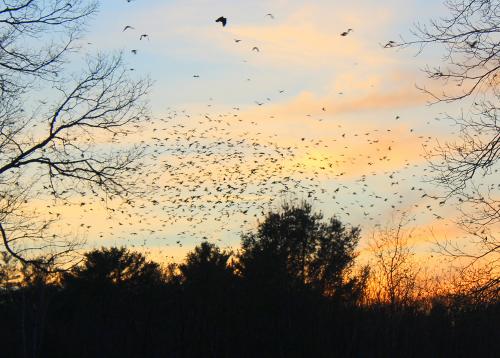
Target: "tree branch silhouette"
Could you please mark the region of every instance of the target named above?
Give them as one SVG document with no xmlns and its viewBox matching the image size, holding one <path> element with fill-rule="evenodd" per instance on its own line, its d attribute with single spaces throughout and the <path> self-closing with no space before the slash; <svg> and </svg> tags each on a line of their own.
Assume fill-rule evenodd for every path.
<svg viewBox="0 0 500 358">
<path fill-rule="evenodd" d="M 424 71 L 428 78 L 438 84 L 438 89 L 420 88 L 429 94 L 434 102 L 461 103 L 469 107 L 458 116 L 447 115 L 446 119 L 453 121 L 458 133 L 456 140 L 438 144 L 433 150 L 427 152 L 427 158 L 434 175 L 432 179 L 443 191 L 441 196 L 442 202 L 451 201 L 461 212 L 461 216 L 458 220 L 459 225 L 470 235 L 474 244 L 471 250 L 465 250 L 447 242 L 441 245 L 442 251 L 451 257 L 469 259 L 469 265 L 487 264 L 498 273 L 498 264 L 500 257 L 498 231 L 500 223 L 500 204 L 498 178 L 500 151 L 500 123 L 498 119 L 500 94 L 499 88 L 500 72 L 500 15 L 498 2 L 489 0 L 446 0 L 445 5 L 449 13 L 444 17 L 430 21 L 428 25 L 417 23 L 413 31 L 413 38 L 387 47 L 400 47 L 417 46 L 419 53 L 429 46 L 434 45 L 445 49 L 441 65 L 427 66 Z"/>
<path fill-rule="evenodd" d="M 137 179 L 138 161 L 144 154 L 140 147 L 121 143 L 120 139 L 138 129 L 148 118 L 147 104 L 143 99 L 152 83 L 147 79 L 131 79 L 121 53 L 110 56 L 102 54 L 87 59 L 80 74 L 67 77 L 67 55 L 76 49 L 75 42 L 84 30 L 88 19 L 96 10 L 98 2 L 82 0 L 14 0 L 0 8 L 0 219 L 3 243 L 7 251 L 25 264 L 41 264 L 34 253 L 50 254 L 41 261 L 53 264 L 74 250 L 78 240 L 66 240 L 48 231 L 51 221 L 25 211 L 33 200 L 50 198 L 67 202 L 72 197 L 81 195 L 87 191 L 93 194 L 124 197 L 130 195 Z M 35 100 L 45 94 L 50 100 Z"/>
</svg>

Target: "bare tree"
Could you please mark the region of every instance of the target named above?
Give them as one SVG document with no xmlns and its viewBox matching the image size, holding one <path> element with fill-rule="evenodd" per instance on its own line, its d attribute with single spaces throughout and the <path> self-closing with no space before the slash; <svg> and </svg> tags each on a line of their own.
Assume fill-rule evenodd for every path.
<svg viewBox="0 0 500 358">
<path fill-rule="evenodd" d="M 431 21 L 428 25 L 418 24 L 414 28 L 412 40 L 399 43 L 390 42 L 385 47 L 418 46 L 420 52 L 427 46 L 435 45 L 445 49 L 442 64 L 435 66 L 428 66 L 423 70 L 439 89 L 421 88 L 437 102 L 462 103 L 465 107 L 460 115 L 446 117 L 453 120 L 458 130 L 457 140 L 438 144 L 435 149 L 427 154 L 434 175 L 433 179 L 443 190 L 441 197 L 442 202 L 450 202 L 457 206 L 462 214 L 457 222 L 469 233 L 474 245 L 461 245 L 447 241 L 441 245 L 444 252 L 454 258 L 467 261 L 465 266 L 468 270 L 474 266 L 487 266 L 487 270 L 497 279 L 488 282 L 487 287 L 499 289 L 500 266 L 500 197 L 499 170 L 500 148 L 500 122 L 498 118 L 500 94 L 500 2 L 491 0 L 448 0 L 444 3 L 448 11 L 448 16 Z"/>
<path fill-rule="evenodd" d="M 73 49 L 74 42 L 82 32 L 85 20 L 97 10 L 97 1 L 79 0 L 2 0 L 0 6 L 0 88 L 2 95 L 8 94 L 19 95 L 19 91 L 28 86 L 27 81 L 31 81 L 34 77 L 48 80 L 53 79 L 61 72 L 66 53 Z"/>
<path fill-rule="evenodd" d="M 96 2 L 83 0 L 3 0 L 0 9 L 0 234 L 5 250 L 25 264 L 46 265 L 54 266 L 55 262 L 64 258 L 80 243 L 50 231 L 51 222 L 58 218 L 46 219 L 33 210 L 33 200 L 51 198 L 62 202 L 83 195 L 115 195 L 126 197 L 135 183 L 140 148 L 120 144 L 118 139 L 138 129 L 148 116 L 143 99 L 150 85 L 149 80 L 131 80 L 121 55 L 108 56 L 100 55 L 88 59 L 80 74 L 68 76 L 66 63 L 69 53 L 73 53 L 75 41 L 82 33 L 86 20 L 96 11 Z M 41 254 L 45 255 L 43 259 L 34 259 Z"/>
<path fill-rule="evenodd" d="M 399 308 L 406 306 L 416 300 L 419 292 L 418 287 L 417 277 L 420 271 L 413 260 L 413 255 L 408 240 L 411 235 L 411 230 L 404 229 L 408 222 L 407 218 L 404 214 L 396 225 L 389 225 L 373 233 L 369 245 L 369 250 L 373 256 L 373 262 L 370 269 L 372 282 L 371 289 L 371 295 L 377 301 L 381 303 L 388 303 L 393 312 Z"/>
</svg>

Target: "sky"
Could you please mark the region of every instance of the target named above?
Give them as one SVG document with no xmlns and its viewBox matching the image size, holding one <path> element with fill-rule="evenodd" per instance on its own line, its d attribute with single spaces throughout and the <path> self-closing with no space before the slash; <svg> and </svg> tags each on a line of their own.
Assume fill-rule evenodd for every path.
<svg viewBox="0 0 500 358">
<path fill-rule="evenodd" d="M 424 153 L 440 142 L 453 138 L 453 129 L 442 113 L 458 113 L 460 104 L 429 104 L 429 99 L 416 86 L 433 86 L 420 70 L 427 64 L 440 62 L 442 53 L 435 47 L 417 55 L 417 48 L 395 49 L 382 47 L 389 41 L 410 38 L 413 25 L 446 13 L 441 1 L 289 1 L 285 0 L 241 1 L 106 0 L 90 22 L 86 36 L 81 39 L 82 53 L 112 52 L 122 51 L 133 76 L 151 78 L 154 83 L 148 98 L 151 106 L 151 124 L 128 142 L 148 144 L 152 155 L 144 167 L 144 183 L 156 188 L 153 194 L 135 201 L 134 207 L 121 211 L 117 208 L 111 213 L 98 203 L 76 201 L 72 208 L 58 208 L 62 214 L 58 230 L 87 240 L 87 247 L 106 245 L 123 245 L 146 252 L 156 259 L 178 260 L 204 239 L 224 247 L 237 248 L 241 232 L 254 229 L 264 214 L 286 200 L 307 200 L 328 217 L 335 215 L 348 224 L 361 226 L 363 234 L 360 250 L 365 250 L 371 233 L 379 227 L 394 224 L 403 212 L 408 212 L 415 230 L 412 238 L 416 251 L 424 257 L 432 254 L 434 240 L 464 236 L 453 223 L 456 213 L 453 205 L 440 205 L 429 197 L 436 189 L 428 182 L 429 172 Z M 220 15 L 228 19 L 225 27 L 215 21 Z M 339 35 L 351 28 L 347 36 Z"/>
</svg>

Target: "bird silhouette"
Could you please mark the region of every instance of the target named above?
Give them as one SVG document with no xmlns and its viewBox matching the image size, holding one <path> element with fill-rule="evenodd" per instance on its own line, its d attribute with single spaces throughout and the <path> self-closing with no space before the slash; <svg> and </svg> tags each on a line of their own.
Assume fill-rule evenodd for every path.
<svg viewBox="0 0 500 358">
<path fill-rule="evenodd" d="M 340 35 L 345 37 L 346 36 L 351 32 L 353 31 L 350 27 L 348 30 L 341 33 Z"/>
<path fill-rule="evenodd" d="M 386 48 L 390 48 L 396 46 L 396 42 L 391 40 L 389 41 L 382 47 Z"/>
<path fill-rule="evenodd" d="M 221 23 L 223 27 L 225 27 L 227 23 L 227 18 L 226 18 L 222 16 L 221 16 L 215 20 L 215 22 L 219 22 Z"/>
<path fill-rule="evenodd" d="M 144 38 L 148 38 L 148 34 L 141 34 L 140 36 L 140 40 L 142 40 Z"/>
<path fill-rule="evenodd" d="M 253 46 L 252 51 L 255 51 L 260 52 L 260 49 L 258 47 L 254 47 Z"/>
<path fill-rule="evenodd" d="M 133 29 L 135 28 L 129 25 L 126 25 L 122 31 L 123 32 L 127 30 L 128 29 Z"/>
<path fill-rule="evenodd" d="M 471 42 L 466 42 L 470 47 L 471 48 L 475 48 L 477 46 L 478 42 L 476 39 L 475 41 Z"/>
</svg>

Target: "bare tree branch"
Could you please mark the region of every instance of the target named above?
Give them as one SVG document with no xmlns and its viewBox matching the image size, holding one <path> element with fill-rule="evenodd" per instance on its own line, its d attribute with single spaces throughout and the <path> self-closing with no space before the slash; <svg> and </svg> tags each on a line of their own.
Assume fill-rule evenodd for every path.
<svg viewBox="0 0 500 358">
<path fill-rule="evenodd" d="M 429 25 L 417 24 L 413 32 L 413 39 L 399 43 L 391 42 L 385 47 L 398 47 L 417 46 L 420 52 L 427 46 L 436 45 L 445 49 L 441 65 L 425 67 L 424 71 L 429 79 L 437 83 L 441 92 L 432 89 L 422 88 L 435 102 L 464 103 L 471 107 L 458 116 L 448 116 L 458 129 L 457 140 L 438 144 L 427 156 L 434 176 L 432 181 L 442 188 L 442 202 L 454 203 L 461 213 L 461 217 L 456 221 L 468 234 L 472 244 L 465 248 L 447 242 L 440 246 L 443 253 L 454 259 L 458 258 L 466 260 L 464 271 L 481 266 L 488 267 L 493 275 L 499 276 L 500 243 L 498 235 L 500 228 L 500 186 L 499 182 L 500 136 L 499 108 L 500 96 L 500 2 L 491 0 L 448 0 L 444 2 L 448 10 L 448 16 L 431 21 Z"/>
<path fill-rule="evenodd" d="M 55 267 L 66 260 L 81 242 L 50 233 L 49 227 L 54 219 L 45 219 L 38 213 L 24 210 L 36 199 L 68 200 L 73 195 L 80 195 L 87 190 L 95 194 L 127 197 L 141 190 L 134 189 L 139 171 L 139 160 L 145 154 L 140 147 L 120 143 L 119 138 L 139 129 L 148 118 L 147 105 L 143 100 L 151 84 L 149 80 L 132 80 L 120 54 L 112 56 L 99 55 L 88 59 L 86 66 L 78 76 L 66 77 L 66 54 L 74 49 L 73 43 L 84 30 L 86 21 L 96 10 L 97 2 L 92 0 L 0 0 L 0 231 L 6 251 L 25 264 L 48 267 Z M 43 89 L 49 89 L 48 99 L 34 106 L 35 99 Z"/>
</svg>

